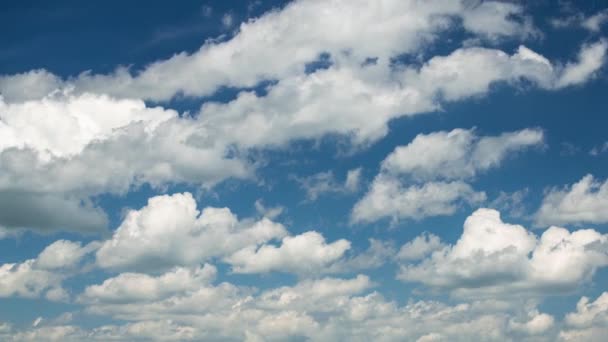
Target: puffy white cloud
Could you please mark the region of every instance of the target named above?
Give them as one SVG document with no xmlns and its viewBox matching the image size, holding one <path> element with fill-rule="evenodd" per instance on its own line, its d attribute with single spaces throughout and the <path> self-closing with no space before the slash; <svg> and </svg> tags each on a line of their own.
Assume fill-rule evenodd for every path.
<svg viewBox="0 0 608 342">
<path fill-rule="evenodd" d="M 372 222 L 389 216 L 394 221 L 405 218 L 410 218 L 418 220 L 432 216 L 451 215 L 463 204 L 475 205 L 485 200 L 486 196 L 484 192 L 477 192 L 469 185 L 461 181 L 445 182 L 432 182 L 404 187 L 399 179 L 381 174 L 374 179 L 368 192 L 355 205 L 352 211 L 351 220 L 356 223 L 365 222 Z"/>
<path fill-rule="evenodd" d="M 565 320 L 568 325 L 574 327 L 588 327 L 595 324 L 601 324 L 605 325 L 608 324 L 608 292 L 604 292 L 592 303 L 588 297 L 582 297 L 578 302 L 576 308 L 576 312 L 573 312 L 566 315 Z"/>
<path fill-rule="evenodd" d="M 553 326 L 555 322 L 555 318 L 550 315 L 545 313 L 541 313 L 536 310 L 534 310 L 528 313 L 529 316 L 527 321 L 523 322 L 519 322 L 515 320 L 510 320 L 509 326 L 512 330 L 522 332 L 529 335 L 536 335 L 545 333 L 549 329 Z"/>
<path fill-rule="evenodd" d="M 602 341 L 608 332 L 608 293 L 604 292 L 592 303 L 588 297 L 582 297 L 577 304 L 575 312 L 568 313 L 565 317 L 565 326 L 560 333 L 559 337 L 563 340 L 568 341 Z"/>
<path fill-rule="evenodd" d="M 554 188 L 546 193 L 541 205 L 535 216 L 537 225 L 557 224 L 603 223 L 608 222 L 608 179 L 604 182 L 596 181 L 592 175 L 586 175 L 579 181 L 569 186 L 562 189 Z"/>
<path fill-rule="evenodd" d="M 81 261 L 85 255 L 90 253 L 97 248 L 97 243 L 91 243 L 82 247 L 80 243 L 63 240 L 58 240 L 45 248 L 36 258 L 27 260 L 20 263 L 7 263 L 0 265 L 0 297 L 21 296 L 19 297 L 34 298 L 44 295 L 47 299 L 57 301 L 65 300 L 70 296 L 61 286 L 62 281 L 72 275 L 76 267 Z"/>
<path fill-rule="evenodd" d="M 448 215 L 453 214 L 462 203 L 473 205 L 486 200 L 485 192 L 478 192 L 461 180 L 474 177 L 479 173 L 498 166 L 509 154 L 543 143 L 543 134 L 541 130 L 529 129 L 504 133 L 497 136 L 478 136 L 473 130 L 455 129 L 449 132 L 443 131 L 417 135 L 409 145 L 396 147 L 382 162 L 380 172 L 375 178 L 366 194 L 354 206 L 351 216 L 352 222 L 372 222 L 389 216 L 393 221 L 405 218 L 421 219 L 429 216 Z"/>
<path fill-rule="evenodd" d="M 401 247 L 396 257 L 399 260 L 419 260 L 425 257 L 432 252 L 440 249 L 445 246 L 441 242 L 439 237 L 433 234 L 425 233 L 406 243 Z"/>
<path fill-rule="evenodd" d="M 61 78 L 43 69 L 38 69 L 27 72 L 11 75 L 0 76 L 0 96 L 5 100 L 12 102 L 20 102 L 42 98 L 58 90 L 64 86 L 63 82 Z"/>
<path fill-rule="evenodd" d="M 211 283 L 215 278 L 217 270 L 213 265 L 206 264 L 202 267 L 198 267 L 191 269 L 181 267 L 177 267 L 157 277 L 139 273 L 122 273 L 115 277 L 107 279 L 101 284 L 88 286 L 78 300 L 85 303 L 118 303 L 159 300 L 182 293 L 192 292 L 203 286 Z"/>
<path fill-rule="evenodd" d="M 479 209 L 466 219 L 462 235 L 456 243 L 436 251 L 418 263 L 403 264 L 397 278 L 405 281 L 419 282 L 434 288 L 451 290 L 455 296 L 498 296 L 515 294 L 522 295 L 533 295 L 555 293 L 573 290 L 591 279 L 598 268 L 608 265 L 608 236 L 603 235 L 592 229 L 587 229 L 570 232 L 564 228 L 550 227 L 539 238 L 522 226 L 505 223 L 501 221 L 499 212 L 489 209 Z"/>
<path fill-rule="evenodd" d="M 231 265 L 234 273 L 261 273 L 273 271 L 279 271 L 306 274 L 320 273 L 330 264 L 341 258 L 350 247 L 350 242 L 343 239 L 330 243 L 326 243 L 322 235 L 314 231 L 310 231 L 294 236 L 285 236 L 279 246 L 265 244 L 260 246 L 250 245 L 223 259 Z"/>
<path fill-rule="evenodd" d="M 147 107 L 141 100 L 117 100 L 104 95 L 83 94 L 78 96 L 59 94 L 41 100 L 10 104 L 0 101 L 0 203 L 0 224 L 7 229 L 33 229 L 44 232 L 60 230 L 98 232 L 106 229 L 107 221 L 105 214 L 91 203 L 89 196 L 107 192 L 122 193 L 144 183 L 161 186 L 171 183 L 186 182 L 209 186 L 228 177 L 247 177 L 250 173 L 248 166 L 236 156 L 227 157 L 226 145 L 205 144 L 193 141 L 194 132 L 201 133 L 189 118 L 178 118 L 176 111 Z"/>
<path fill-rule="evenodd" d="M 355 1 L 336 0 L 328 1 L 292 1 L 281 10 L 269 12 L 261 17 L 241 24 L 238 32 L 232 39 L 222 42 L 208 41 L 197 51 L 192 54 L 180 53 L 166 60 L 153 63 L 134 76 L 125 68 L 118 68 L 114 73 L 107 75 L 93 75 L 86 72 L 73 79 L 64 81 L 62 86 L 125 97 L 144 98 L 154 100 L 166 100 L 178 94 L 193 96 L 209 95 L 221 86 L 250 87 L 265 79 L 281 79 L 304 70 L 305 64 L 314 61 L 321 53 L 338 54 L 344 51 L 351 51 L 351 58 L 359 64 L 369 57 L 378 57 L 383 60 L 404 53 L 418 51 L 425 43 L 433 40 L 439 32 L 453 28 L 460 23 L 453 18 L 462 18 L 462 28 L 482 36 L 500 37 L 525 35 L 531 27 L 520 24 L 519 20 L 523 15 L 521 6 L 496 2 L 489 2 L 476 6 L 467 6 L 461 1 L 449 2 L 437 0 L 423 2 L 390 0 L 377 4 L 359 0 Z M 3 78 L 0 82 L 0 90 L 13 100 L 33 97 L 57 86 L 58 79 L 42 69 L 21 75 Z M 21 85 L 39 84 L 37 87 L 22 87 L 28 95 L 16 91 L 14 84 Z"/>
<path fill-rule="evenodd" d="M 36 267 L 50 270 L 76 266 L 84 256 L 96 250 L 99 246 L 99 242 L 93 242 L 83 246 L 79 242 L 75 242 L 66 240 L 58 240 L 45 248 L 39 255 L 35 263 Z"/>
<path fill-rule="evenodd" d="M 227 256 L 247 246 L 258 245 L 273 239 L 284 237 L 287 233 L 284 227 L 265 218 L 258 221 L 240 220 L 227 208 L 206 208 L 199 212 L 196 207 L 196 202 L 190 193 L 158 196 L 150 198 L 147 205 L 139 210 L 131 210 L 109 240 L 105 241 L 97 252 L 97 262 L 101 267 L 150 271 L 166 269 L 177 265 L 186 266 L 197 265 L 211 258 Z"/>
<path fill-rule="evenodd" d="M 47 161 L 52 157 L 67 157 L 79 154 L 90 143 L 97 140 L 106 140 L 115 130 L 135 122 L 140 122 L 144 124 L 144 129 L 148 131 L 154 130 L 161 122 L 177 117 L 177 113 L 172 110 L 166 110 L 160 107 L 148 108 L 142 100 L 114 99 L 105 95 L 83 94 L 78 96 L 57 94 L 57 95 L 19 103 L 10 103 L 0 100 L 0 133 L 3 138 L 0 142 L 0 151 L 12 148 L 22 149 L 27 148 L 40 153 L 42 161 Z"/>
<path fill-rule="evenodd" d="M 513 132 L 509 132 L 496 136 L 478 136 L 474 130 L 455 129 L 449 132 L 443 131 L 418 135 L 408 145 L 396 147 L 394 151 L 386 157 L 382 164 L 382 169 L 389 173 L 410 175 L 416 180 L 441 179 L 460 179 L 473 177 L 478 173 L 497 166 L 510 154 L 534 146 L 538 146 L 543 143 L 543 132 L 537 129 L 526 129 Z"/>
</svg>

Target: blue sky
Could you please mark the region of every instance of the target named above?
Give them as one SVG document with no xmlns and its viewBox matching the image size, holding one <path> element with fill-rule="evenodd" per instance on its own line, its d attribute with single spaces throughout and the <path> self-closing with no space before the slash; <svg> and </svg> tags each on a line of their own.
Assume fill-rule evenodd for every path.
<svg viewBox="0 0 608 342">
<path fill-rule="evenodd" d="M 608 2 L 602 1 L 577 2 L 407 1 L 275 1 L 148 3 L 62 1 L 54 4 L 29 1 L 1 4 L 0 18 L 0 142 L 0 336 L 4 340 L 236 340 L 362 340 L 411 341 L 460 340 L 599 341 L 608 331 L 608 144 L 606 111 Z"/>
</svg>

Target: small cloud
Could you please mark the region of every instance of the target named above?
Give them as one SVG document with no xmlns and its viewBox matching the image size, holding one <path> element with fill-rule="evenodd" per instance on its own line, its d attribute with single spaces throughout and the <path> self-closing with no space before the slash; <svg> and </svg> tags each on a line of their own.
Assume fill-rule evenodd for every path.
<svg viewBox="0 0 608 342">
<path fill-rule="evenodd" d="M 589 152 L 590 155 L 593 156 L 597 156 L 604 153 L 608 151 L 608 140 L 601 145 L 593 147 Z"/>
<path fill-rule="evenodd" d="M 263 203 L 262 199 L 259 199 L 255 201 L 255 208 L 258 213 L 262 216 L 272 220 L 273 219 L 281 215 L 283 212 L 285 208 L 283 206 L 267 207 Z"/>
<path fill-rule="evenodd" d="M 222 16 L 222 20 L 221 20 L 223 27 L 227 29 L 232 27 L 234 23 L 234 17 L 232 14 L 228 13 L 227 13 Z"/>
</svg>

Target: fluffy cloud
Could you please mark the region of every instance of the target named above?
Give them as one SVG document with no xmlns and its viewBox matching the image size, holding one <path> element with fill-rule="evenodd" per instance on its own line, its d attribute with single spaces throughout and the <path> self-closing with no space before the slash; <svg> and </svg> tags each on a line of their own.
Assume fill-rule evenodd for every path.
<svg viewBox="0 0 608 342">
<path fill-rule="evenodd" d="M 354 205 L 351 217 L 354 222 L 372 222 L 389 216 L 393 221 L 405 218 L 421 219 L 429 216 L 448 215 L 454 213 L 461 204 L 466 203 L 472 205 L 478 204 L 486 199 L 485 193 L 476 191 L 467 183 L 461 180 L 474 177 L 479 173 L 498 166 L 510 154 L 543 143 L 543 134 L 541 130 L 525 129 L 520 131 L 504 133 L 498 136 L 479 137 L 473 130 L 455 129 L 449 132 L 444 131 L 417 135 L 409 145 L 396 147 L 382 162 L 380 172 L 375 178 L 365 196 Z"/>
<path fill-rule="evenodd" d="M 111 75 L 84 75 L 64 82 L 42 70 L 1 78 L 8 97 L 0 100 L 0 172 L 0 198 L 23 192 L 29 196 L 23 206 L 36 207 L 37 194 L 62 201 L 80 217 L 86 230 L 97 231 L 105 228 L 102 215 L 94 208 L 75 204 L 88 201 L 91 196 L 102 193 L 124 193 L 145 183 L 157 187 L 180 183 L 196 184 L 208 188 L 228 178 L 252 178 L 256 167 L 249 156 L 251 150 L 283 147 L 297 139 L 317 139 L 329 134 L 347 135 L 355 144 L 371 143 L 387 134 L 389 121 L 394 118 L 437 110 L 444 101 L 456 101 L 484 94 L 497 82 L 517 84 L 522 77 L 543 88 L 550 89 L 584 82 L 601 66 L 606 45 L 604 41 L 584 46 L 578 62 L 571 62 L 563 68 L 557 67 L 542 56 L 522 46 L 511 55 L 497 49 L 461 48 L 448 55 L 433 57 L 420 67 L 406 66 L 394 69 L 390 61 L 396 54 L 420 47 L 418 43 L 432 38 L 432 34 L 426 37 L 419 32 L 432 32 L 449 24 L 453 16 L 469 9 L 457 3 L 451 5 L 390 3 L 395 11 L 385 11 L 379 7 L 367 12 L 371 16 L 410 17 L 412 8 L 421 11 L 410 24 L 387 25 L 381 39 L 352 50 L 347 56 L 342 52 L 370 32 L 350 37 L 351 30 L 322 43 L 336 48 L 306 47 L 282 36 L 283 30 L 310 33 L 287 19 L 302 11 L 318 20 L 308 11 L 325 8 L 326 3 L 313 1 L 290 4 L 284 9 L 242 26 L 239 34 L 227 42 L 207 44 L 194 55 L 177 55 L 172 59 L 155 63 L 134 77 L 122 69 Z M 268 78 L 277 78 L 264 95 L 245 90 L 229 103 L 205 103 L 196 117 L 179 116 L 175 111 L 147 106 L 142 100 L 121 98 L 138 97 L 167 100 L 179 92 L 191 95 L 208 94 L 221 85 L 250 86 Z M 464 28 L 483 35 L 473 23 L 491 17 L 496 26 L 488 35 L 511 35 L 520 25 L 513 25 L 512 18 L 521 14 L 521 7 L 495 3 L 486 3 L 471 11 L 482 11 L 463 21 Z M 287 45 L 303 53 L 286 53 L 286 65 L 267 70 L 267 52 L 248 40 L 259 42 L 259 33 L 274 32 L 275 38 L 262 40 Z M 38 230 L 79 229 L 49 213 L 36 219 L 0 223 L 8 229 L 32 228 Z M 219 70 L 216 63 L 200 62 L 226 54 L 248 62 L 242 71 L 229 62 L 231 71 L 214 80 L 210 75 Z M 306 61 L 312 61 L 321 52 L 328 52 L 333 65 L 309 74 L 303 71 Z M 58 82 L 68 84 L 42 98 L 34 96 L 57 86 Z M 200 66 L 205 70 L 202 75 L 181 83 L 179 75 L 190 78 Z M 368 4 L 347 2 L 330 6 L 330 12 L 342 6 L 362 6 Z M 257 71 L 251 65 L 257 52 L 263 62 Z M 28 95 L 15 93 L 20 84 L 33 93 Z M 361 64 L 370 56 L 379 57 L 374 64 Z M 354 189 L 355 173 L 346 189 Z M 235 46 L 247 52 L 233 54 Z M 352 28 L 362 27 L 359 17 L 356 24 Z M 400 29 L 413 34 L 404 36 Z M 496 6 L 498 11 L 487 10 Z"/>
<path fill-rule="evenodd" d="M 325 267 L 341 258 L 350 247 L 350 242 L 343 239 L 338 240 L 332 243 L 326 243 L 322 235 L 314 231 L 310 231 L 299 235 L 284 237 L 280 246 L 264 245 L 258 247 L 254 246 L 249 246 L 236 252 L 224 260 L 232 266 L 232 270 L 237 273 L 260 273 L 274 271 L 279 271 L 305 274 L 318 273 L 322 271 Z"/>
<path fill-rule="evenodd" d="M 283 340 L 293 338 L 305 338 L 315 341 L 338 340 L 373 340 L 390 341 L 428 339 L 432 337 L 461 341 L 473 339 L 505 340 L 525 338 L 536 335 L 554 336 L 553 317 L 517 300 L 509 302 L 481 301 L 451 305 L 433 301 L 414 301 L 402 306 L 387 300 L 375 292 L 369 292 L 374 285 L 367 276 L 360 275 L 349 279 L 329 278 L 302 281 L 292 286 L 284 286 L 257 293 L 225 283 L 216 285 L 206 284 L 195 290 L 178 292 L 173 296 L 142 302 L 140 298 L 129 298 L 121 302 L 101 297 L 91 301 L 87 311 L 127 320 L 128 324 L 99 327 L 87 332 L 92 339 L 101 339 L 105 336 L 128 339 L 133 335 L 127 331 L 135 325 L 140 325 L 139 336 L 149 336 L 161 326 L 160 322 L 170 322 L 171 329 L 160 333 L 159 338 L 172 335 L 176 330 L 189 333 L 180 339 L 243 340 Z"/>
<path fill-rule="evenodd" d="M 605 337 L 608 332 L 608 293 L 604 292 L 592 303 L 588 297 L 582 297 L 577 304 L 575 312 L 568 313 L 565 318 L 565 327 L 560 333 L 559 337 L 563 340 L 568 341 L 600 341 Z"/>
<path fill-rule="evenodd" d="M 608 265 L 608 236 L 591 229 L 587 229 L 570 232 L 564 228 L 550 227 L 538 238 L 524 227 L 505 223 L 501 221 L 499 212 L 489 209 L 479 209 L 466 219 L 462 235 L 456 243 L 436 251 L 418 263 L 411 263 L 402 265 L 398 276 L 402 281 L 419 282 L 434 288 L 451 290 L 455 296 L 497 296 L 515 294 L 545 294 L 574 290 L 583 283 L 590 280 L 598 268 Z"/>
<path fill-rule="evenodd" d="M 473 177 L 478 173 L 497 166 L 510 154 L 534 146 L 539 146 L 543 141 L 543 132 L 536 129 L 526 129 L 519 131 L 504 133 L 497 136 L 478 136 L 474 130 L 455 129 L 449 132 L 443 131 L 417 135 L 412 142 L 407 145 L 398 147 L 382 161 L 382 169 L 388 173 L 409 175 L 417 180 L 442 179 L 463 179 Z"/>
<path fill-rule="evenodd" d="M 391 57 L 404 53 L 417 51 L 439 33 L 457 26 L 459 21 L 454 18 L 462 18 L 462 28 L 481 36 L 501 37 L 526 35 L 530 27 L 521 25 L 518 19 L 523 17 L 522 6 L 489 1 L 479 6 L 468 6 L 462 2 L 447 3 L 439 0 L 423 2 L 390 0 L 378 5 L 359 0 L 355 1 L 334 0 L 328 1 L 295 1 L 288 4 L 281 11 L 272 11 L 255 20 L 241 24 L 239 31 L 232 39 L 222 42 L 207 42 L 193 54 L 180 53 L 167 60 L 154 62 L 133 77 L 127 68 L 118 68 L 114 73 L 107 75 L 95 75 L 85 72 L 74 79 L 63 81 L 61 87 L 74 87 L 79 90 L 110 94 L 122 97 L 144 98 L 154 100 L 167 100 L 179 93 L 189 96 L 202 96 L 212 94 L 219 86 L 250 87 L 266 79 L 281 79 L 304 70 L 305 64 L 314 61 L 321 53 L 338 54 L 347 50 L 352 51 L 352 59 L 359 64 L 369 57 L 378 57 L 386 61 Z M 12 100 L 31 98 L 36 94 L 42 94 L 57 87 L 60 80 L 43 69 L 0 79 L 0 91 Z M 375 27 L 371 31 L 365 27 Z"/>
<path fill-rule="evenodd" d="M 402 260 L 419 260 L 425 257 L 432 252 L 440 249 L 445 246 L 441 242 L 439 237 L 435 235 L 426 233 L 426 234 L 421 235 L 403 245 L 400 249 L 397 255 L 397 259 Z"/>
<path fill-rule="evenodd" d="M 188 266 L 197 265 L 211 258 L 226 256 L 248 246 L 261 244 L 270 240 L 284 237 L 287 233 L 284 227 L 265 218 L 258 221 L 240 220 L 227 208 L 206 208 L 199 212 L 196 207 L 196 202 L 190 193 L 158 196 L 149 199 L 147 205 L 139 210 L 131 210 L 110 240 L 105 241 L 97 252 L 97 262 L 101 267 L 123 269 L 127 268 L 148 271 L 162 270 L 177 265 Z"/>
<path fill-rule="evenodd" d="M 394 221 L 405 218 L 410 218 L 418 220 L 432 216 L 448 215 L 452 214 L 463 204 L 475 205 L 485 200 L 486 196 L 484 192 L 477 192 L 469 185 L 461 181 L 447 182 L 429 182 L 419 186 L 415 185 L 404 187 L 400 180 L 389 176 L 379 175 L 374 180 L 368 193 L 354 205 L 351 217 L 352 221 L 357 223 L 364 222 L 372 222 L 389 216 Z"/>
<path fill-rule="evenodd" d="M 0 297 L 4 297 L 17 296 L 29 298 L 34 298 L 44 295 L 47 299 L 55 301 L 67 299 L 68 294 L 61 286 L 62 281 L 70 276 L 75 270 L 75 266 L 80 263 L 84 256 L 92 252 L 97 248 L 97 243 L 92 243 L 82 247 L 81 243 L 64 240 L 58 240 L 44 249 L 36 258 L 27 260 L 20 263 L 8 263 L 0 265 Z"/>
<path fill-rule="evenodd" d="M 596 181 L 592 175 L 586 175 L 579 181 L 568 187 L 561 189 L 553 188 L 546 194 L 539 209 L 536 214 L 536 223 L 539 225 L 576 223 L 574 224 L 587 223 L 603 223 L 608 222 L 608 179 L 603 183 Z"/>
<path fill-rule="evenodd" d="M 205 285 L 211 283 L 215 278 L 217 271 L 215 267 L 206 263 L 203 267 L 197 267 L 192 269 L 177 267 L 157 277 L 139 273 L 122 273 L 115 277 L 107 279 L 101 284 L 88 286 L 78 300 L 84 303 L 119 303 L 158 300 L 178 294 L 194 291 Z"/>
</svg>

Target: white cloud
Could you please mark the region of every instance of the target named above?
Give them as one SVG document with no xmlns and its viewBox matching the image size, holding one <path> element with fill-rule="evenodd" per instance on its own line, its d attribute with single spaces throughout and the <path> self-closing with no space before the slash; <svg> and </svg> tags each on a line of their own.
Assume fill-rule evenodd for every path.
<svg viewBox="0 0 608 342">
<path fill-rule="evenodd" d="M 550 21 L 551 25 L 556 28 L 566 28 L 574 26 L 579 26 L 591 32 L 595 32 L 596 33 L 601 31 L 601 27 L 608 21 L 608 10 L 602 10 L 592 15 L 587 17 L 582 13 L 577 13 L 570 16 L 559 18 L 555 18 Z"/>
<path fill-rule="evenodd" d="M 350 192 L 354 192 L 358 191 L 360 186 L 361 180 L 361 176 L 362 168 L 360 167 L 348 171 L 344 185 L 345 189 Z"/>
<path fill-rule="evenodd" d="M 455 129 L 449 132 L 443 131 L 417 135 L 409 145 L 396 147 L 382 162 L 380 172 L 375 178 L 366 194 L 354 206 L 351 216 L 352 222 L 372 222 L 389 216 L 394 221 L 405 218 L 421 219 L 426 217 L 453 214 L 463 203 L 474 205 L 486 200 L 485 192 L 478 192 L 461 180 L 472 178 L 479 173 L 496 167 L 509 155 L 533 146 L 539 146 L 543 141 L 543 134 L 541 130 L 527 129 L 506 133 L 496 136 L 477 136 L 474 130 Z"/>
<path fill-rule="evenodd" d="M 80 243 L 63 240 L 58 240 L 45 248 L 37 258 L 26 260 L 20 263 L 7 263 L 0 265 L 0 297 L 7 297 L 16 296 L 30 298 L 35 298 L 44 295 L 48 300 L 63 301 L 69 299 L 69 294 L 62 288 L 61 283 L 76 271 L 75 267 L 82 261 L 83 257 L 98 248 L 95 242 L 82 247 Z"/>
<path fill-rule="evenodd" d="M 603 10 L 587 18 L 582 22 L 582 26 L 590 31 L 594 32 L 598 32 L 601 30 L 601 26 L 608 22 L 608 10 Z"/>
<path fill-rule="evenodd" d="M 595 324 L 604 325 L 608 325 L 608 292 L 604 292 L 592 303 L 588 297 L 582 297 L 578 302 L 576 308 L 576 312 L 568 313 L 565 318 L 566 325 L 573 327 L 582 328 L 589 327 Z"/>
<path fill-rule="evenodd" d="M 409 175 L 417 180 L 448 179 L 464 179 L 473 177 L 478 173 L 498 166 L 508 155 L 543 143 L 543 132 L 535 129 L 526 129 L 519 131 L 504 133 L 497 136 L 478 136 L 474 130 L 455 129 L 449 132 L 443 131 L 418 135 L 408 145 L 396 147 L 394 151 L 386 157 L 382 164 L 382 169 L 388 173 Z"/>
<path fill-rule="evenodd" d="M 488 2 L 478 6 L 471 7 L 459 2 L 448 3 L 438 0 L 421 2 L 393 0 L 377 4 L 359 0 L 353 1 L 331 1 L 295 1 L 288 4 L 280 11 L 272 11 L 255 20 L 241 24 L 239 31 L 232 39 L 224 42 L 207 42 L 194 54 L 180 53 L 168 59 L 150 64 L 142 71 L 133 76 L 127 68 L 118 68 L 114 73 L 107 75 L 94 75 L 86 72 L 75 78 L 64 81 L 62 87 L 74 87 L 79 90 L 110 94 L 115 96 L 165 100 L 182 93 L 188 96 L 204 96 L 212 93 L 221 86 L 250 87 L 265 79 L 281 79 L 304 70 L 304 65 L 315 60 L 319 54 L 326 52 L 335 55 L 348 50 L 352 51 L 350 58 L 358 64 L 368 57 L 377 57 L 386 61 L 391 57 L 404 53 L 418 51 L 427 42 L 434 40 L 437 34 L 458 26 L 459 22 L 453 18 L 461 18 L 464 29 L 481 36 L 502 37 L 526 35 L 531 28 L 516 20 L 523 16 L 521 6 L 496 2 Z M 10 96 L 9 101 L 34 97 L 34 92 L 40 94 L 57 87 L 58 79 L 43 70 L 29 72 L 19 80 L 10 76 L 0 80 L 0 91 Z M 35 88 L 27 87 L 20 88 L 31 93 L 27 96 L 15 90 L 14 82 L 22 85 L 41 84 Z M 225 16 L 223 22 L 228 23 L 230 16 Z"/>
<path fill-rule="evenodd" d="M 591 279 L 597 269 L 608 265 L 607 236 L 590 229 L 581 230 L 570 232 L 564 228 L 550 227 L 539 238 L 522 226 L 508 224 L 501 221 L 499 212 L 489 209 L 479 209 L 466 219 L 462 235 L 456 243 L 436 251 L 420 262 L 402 265 L 398 276 L 402 281 L 419 282 L 432 288 L 447 289 L 457 296 L 496 296 L 516 294 L 521 295 L 541 295 L 574 290 Z"/>
<path fill-rule="evenodd" d="M 418 260 L 422 259 L 431 253 L 444 247 L 440 240 L 438 236 L 431 234 L 425 233 L 408 242 L 401 247 L 396 257 L 399 260 Z"/>
<path fill-rule="evenodd" d="M 566 224 L 571 223 L 575 224 L 586 223 L 603 223 L 608 222 L 608 179 L 604 182 L 596 181 L 592 175 L 586 175 L 579 181 L 569 186 L 562 189 L 555 188 L 551 189 L 546 193 L 541 205 L 536 214 L 536 222 L 539 225 L 556 224 Z"/>
<path fill-rule="evenodd" d="M 310 231 L 294 236 L 284 237 L 280 246 L 268 245 L 257 246 L 253 245 L 244 248 L 223 259 L 231 265 L 234 273 L 263 273 L 273 271 L 291 272 L 301 274 L 317 274 L 321 272 L 332 263 L 340 259 L 350 247 L 350 242 L 343 239 L 330 243 L 326 243 L 322 235 L 314 231 Z"/>
<path fill-rule="evenodd" d="M 575 312 L 568 313 L 565 317 L 565 326 L 559 334 L 560 339 L 566 341 L 603 341 L 608 331 L 608 293 L 604 292 L 592 303 L 588 297 L 582 297 L 577 304 Z"/>
<path fill-rule="evenodd" d="M 95 303 L 99 302 L 108 303 L 118 303 L 160 300 L 172 296 L 197 290 L 202 286 L 210 284 L 215 278 L 217 271 L 215 267 L 206 263 L 203 267 L 197 267 L 192 269 L 177 267 L 170 270 L 168 272 L 156 277 L 138 273 L 122 273 L 115 277 L 107 279 L 101 284 L 88 286 L 78 300 L 84 303 Z"/>
<path fill-rule="evenodd" d="M 578 55 L 578 61 L 566 64 L 559 78 L 556 83 L 557 88 L 580 84 L 585 82 L 589 79 L 601 68 L 605 61 L 606 57 L 606 52 L 608 48 L 608 42 L 605 40 L 601 40 L 592 44 L 584 45 Z"/>
<path fill-rule="evenodd" d="M 395 221 L 406 218 L 418 220 L 433 216 L 451 215 L 463 204 L 475 205 L 486 200 L 485 192 L 477 192 L 469 185 L 461 181 L 447 182 L 427 182 L 420 186 L 414 185 L 405 188 L 398 178 L 382 175 L 375 177 L 367 194 L 355 204 L 350 217 L 354 223 L 371 222 L 388 217 Z"/>
<path fill-rule="evenodd" d="M 307 200 L 314 201 L 322 195 L 330 193 L 341 194 L 352 193 L 358 191 L 361 177 L 361 168 L 357 168 L 348 171 L 345 179 L 343 183 L 339 182 L 334 175 L 333 171 L 320 172 L 312 175 L 311 176 L 301 177 L 294 176 L 293 178 L 298 182 L 300 186 L 306 193 Z"/>
<path fill-rule="evenodd" d="M 245 247 L 258 245 L 273 239 L 284 237 L 287 233 L 284 227 L 265 218 L 258 221 L 240 220 L 227 208 L 206 208 L 199 212 L 196 207 L 196 202 L 190 193 L 179 194 L 158 196 L 150 198 L 147 205 L 139 210 L 130 211 L 115 232 L 111 239 L 105 241 L 97 252 L 97 262 L 101 267 L 150 271 L 166 269 L 175 266 L 188 266 L 197 265 L 212 258 L 227 256 Z"/>
</svg>

